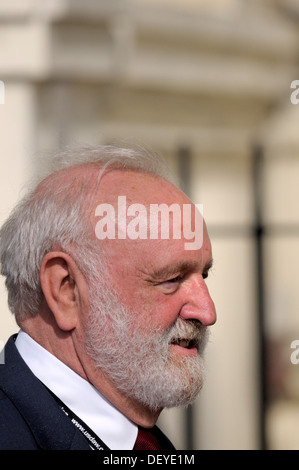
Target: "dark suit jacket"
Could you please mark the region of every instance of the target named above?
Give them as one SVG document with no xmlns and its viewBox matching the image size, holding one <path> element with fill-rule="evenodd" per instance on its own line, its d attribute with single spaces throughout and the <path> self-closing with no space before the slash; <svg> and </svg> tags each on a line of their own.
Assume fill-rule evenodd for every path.
<svg viewBox="0 0 299 470">
<path fill-rule="evenodd" d="M 48 391 L 34 375 L 20 356 L 14 343 L 16 336 L 12 336 L 6 344 L 4 354 L 4 364 L 0 364 L 0 450 L 90 450 L 89 444 L 61 409 L 55 400 Z M 165 450 L 174 450 L 173 446 L 159 429 L 155 426 L 155 434 L 163 443 Z"/>
</svg>

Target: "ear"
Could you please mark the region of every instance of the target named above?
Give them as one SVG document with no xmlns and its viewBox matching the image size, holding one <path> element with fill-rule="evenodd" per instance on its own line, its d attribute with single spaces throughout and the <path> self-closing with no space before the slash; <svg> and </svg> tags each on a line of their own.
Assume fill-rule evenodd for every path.
<svg viewBox="0 0 299 470">
<path fill-rule="evenodd" d="M 49 308 L 52 313 L 59 328 L 64 331 L 70 331 L 76 327 L 80 312 L 80 289 L 77 284 L 82 281 L 82 276 L 74 261 L 70 256 L 63 252 L 49 252 L 43 259 L 40 271 L 40 277 L 41 287 L 46 301 Z"/>
</svg>

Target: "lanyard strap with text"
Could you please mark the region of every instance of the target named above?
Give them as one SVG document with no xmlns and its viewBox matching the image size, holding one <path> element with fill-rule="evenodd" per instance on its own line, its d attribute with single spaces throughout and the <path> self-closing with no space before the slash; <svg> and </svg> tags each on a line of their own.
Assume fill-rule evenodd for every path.
<svg viewBox="0 0 299 470">
<path fill-rule="evenodd" d="M 88 442 L 91 448 L 95 450 L 110 450 L 107 446 L 80 418 L 76 415 L 50 390 L 46 387 L 49 392 L 55 400 L 59 405 L 64 413 L 68 416 L 71 421 L 78 430 Z"/>
</svg>

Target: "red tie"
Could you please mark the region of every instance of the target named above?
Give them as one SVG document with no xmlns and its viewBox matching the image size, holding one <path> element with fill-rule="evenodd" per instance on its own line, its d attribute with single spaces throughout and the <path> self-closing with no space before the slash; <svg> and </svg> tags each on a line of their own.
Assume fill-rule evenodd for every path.
<svg viewBox="0 0 299 470">
<path fill-rule="evenodd" d="M 138 430 L 138 434 L 136 442 L 134 447 L 133 450 L 162 450 L 162 448 L 159 444 L 157 440 L 150 430 L 139 427 Z"/>
</svg>

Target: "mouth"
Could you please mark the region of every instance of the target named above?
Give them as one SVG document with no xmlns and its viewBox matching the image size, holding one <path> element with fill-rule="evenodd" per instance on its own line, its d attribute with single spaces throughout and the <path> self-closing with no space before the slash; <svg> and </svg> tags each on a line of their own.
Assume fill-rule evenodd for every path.
<svg viewBox="0 0 299 470">
<path fill-rule="evenodd" d="M 181 347 L 185 349 L 191 349 L 198 348 L 198 342 L 196 339 L 178 338 L 174 338 L 171 342 L 172 345 L 176 345 Z"/>
</svg>

